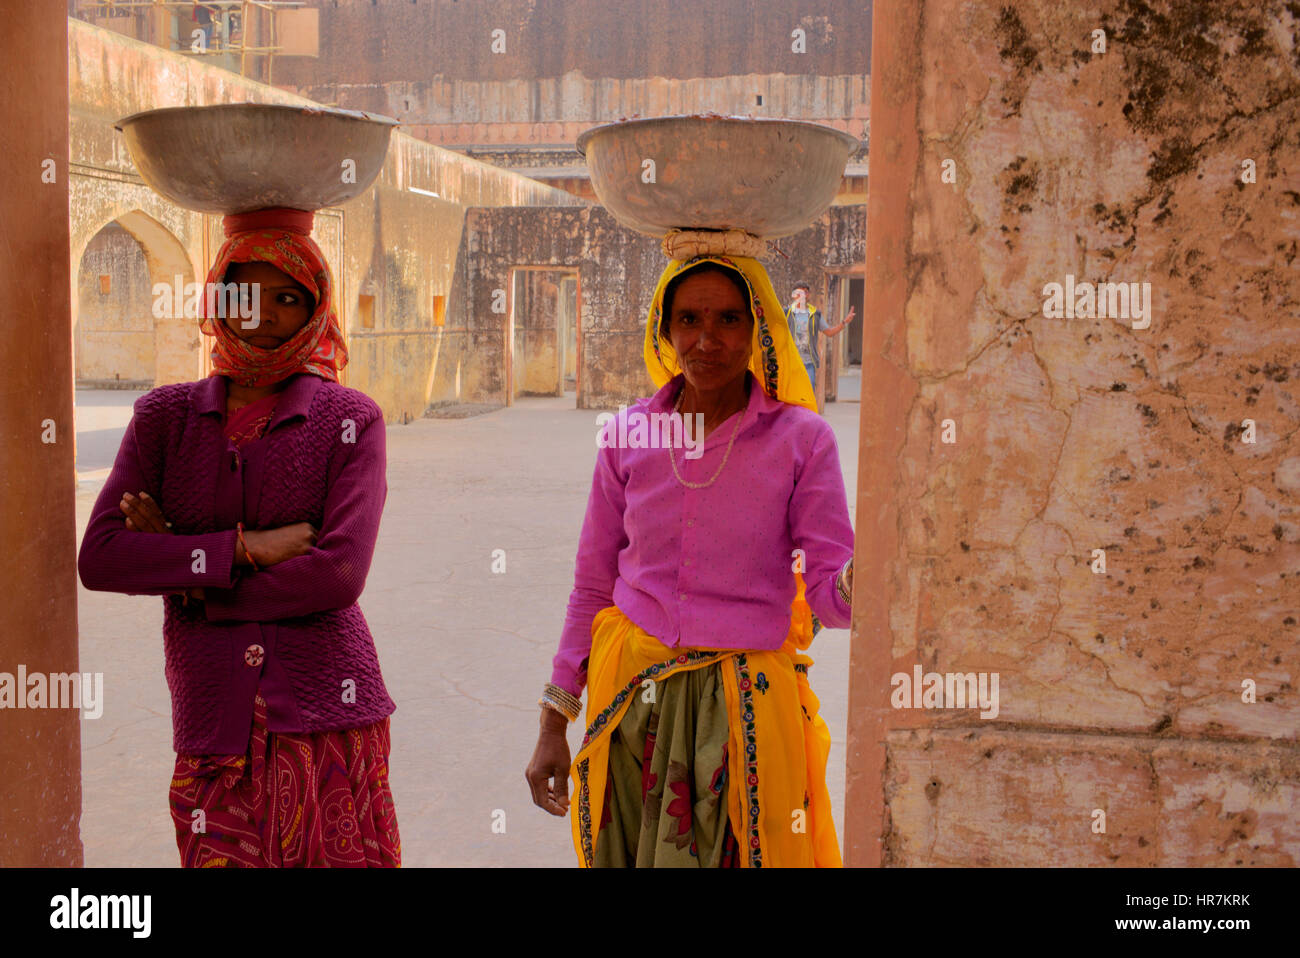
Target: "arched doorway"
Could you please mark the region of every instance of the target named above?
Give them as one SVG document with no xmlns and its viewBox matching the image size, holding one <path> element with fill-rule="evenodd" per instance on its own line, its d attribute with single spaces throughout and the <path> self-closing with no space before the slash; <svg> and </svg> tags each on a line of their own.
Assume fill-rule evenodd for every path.
<svg viewBox="0 0 1300 958">
<path fill-rule="evenodd" d="M 74 330 L 75 381 L 78 387 L 100 388 L 118 385 L 125 387 L 148 388 L 153 386 L 156 378 L 152 284 L 144 248 L 115 220 L 106 225 L 90 240 L 82 256 L 76 282 L 77 320 Z"/>
<path fill-rule="evenodd" d="M 75 379 L 79 387 L 119 386 L 141 388 L 202 378 L 203 372 L 197 322 L 175 309 L 170 297 L 160 298 L 161 287 L 185 289 L 194 279 L 193 267 L 183 245 L 166 227 L 141 210 L 133 210 L 104 225 L 88 242 L 80 258 L 73 303 Z"/>
</svg>

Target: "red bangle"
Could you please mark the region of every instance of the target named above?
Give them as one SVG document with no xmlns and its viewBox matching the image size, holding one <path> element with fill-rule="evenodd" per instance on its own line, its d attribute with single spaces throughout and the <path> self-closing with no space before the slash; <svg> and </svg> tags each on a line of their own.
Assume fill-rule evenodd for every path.
<svg viewBox="0 0 1300 958">
<path fill-rule="evenodd" d="M 237 525 L 237 537 L 239 545 L 243 549 L 246 558 L 256 573 L 260 570 L 247 547 L 243 536 L 244 528 L 241 521 Z"/>
</svg>

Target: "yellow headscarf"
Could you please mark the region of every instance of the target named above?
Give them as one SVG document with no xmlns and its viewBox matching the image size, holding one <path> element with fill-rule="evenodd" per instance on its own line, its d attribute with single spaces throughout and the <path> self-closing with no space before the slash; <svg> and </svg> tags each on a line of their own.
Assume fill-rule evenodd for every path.
<svg viewBox="0 0 1300 958">
<path fill-rule="evenodd" d="M 644 357 L 649 374 L 657 389 L 669 382 L 680 370 L 678 359 L 670 341 L 660 335 L 664 294 L 668 283 L 679 274 L 706 262 L 718 263 L 739 273 L 744 280 L 749 291 L 750 307 L 755 317 L 753 343 L 749 367 L 769 397 L 818 412 L 815 395 L 800 354 L 788 327 L 784 311 L 764 267 L 753 257 L 703 254 L 683 259 L 672 259 L 658 281 L 647 319 L 644 346 Z"/>
</svg>

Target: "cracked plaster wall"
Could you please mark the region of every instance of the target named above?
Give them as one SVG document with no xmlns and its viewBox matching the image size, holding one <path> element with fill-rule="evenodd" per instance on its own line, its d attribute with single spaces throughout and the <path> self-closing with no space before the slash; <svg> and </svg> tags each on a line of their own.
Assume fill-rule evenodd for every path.
<svg viewBox="0 0 1300 958">
<path fill-rule="evenodd" d="M 890 312 L 867 334 L 859 518 L 859 569 L 855 622 L 848 817 L 849 863 L 940 864 L 1295 865 L 1300 858 L 1297 666 L 1300 661 L 1300 303 L 1300 4 L 1107 2 L 1089 7 L 1025 0 L 999 5 L 943 1 L 902 4 L 886 24 L 877 10 L 867 297 Z M 1000 673 L 1000 714 L 992 721 L 972 712 L 890 708 L 890 676 L 920 663 L 926 671 Z M 1151 283 L 1151 327 L 1114 319 L 1045 319 L 1043 287 L 1070 274 L 1077 280 Z M 1094 574 L 1092 549 L 1105 549 L 1106 574 Z M 1244 678 L 1258 684 L 1255 703 L 1242 702 Z M 1243 160 L 1254 159 L 1256 183 L 1242 182 Z M 1107 811 L 1107 832 L 1094 833 L 1095 809 Z M 894 217 L 878 194 L 901 193 Z M 942 421 L 953 420 L 956 442 L 942 442 Z M 1106 52 L 1092 51 L 1095 29 L 1105 30 Z M 942 182 L 944 160 L 953 160 L 955 183 Z"/>
</svg>

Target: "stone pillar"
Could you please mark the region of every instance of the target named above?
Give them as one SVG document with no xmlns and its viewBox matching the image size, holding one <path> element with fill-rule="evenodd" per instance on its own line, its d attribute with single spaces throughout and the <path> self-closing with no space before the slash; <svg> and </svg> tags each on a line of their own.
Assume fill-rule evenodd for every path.
<svg viewBox="0 0 1300 958">
<path fill-rule="evenodd" d="M 864 322 L 860 408 L 860 435 L 855 538 L 856 544 L 849 703 L 844 846 L 846 866 L 879 866 L 883 813 L 884 736 L 887 725 L 888 691 L 891 576 L 899 547 L 896 478 L 905 438 L 904 425 L 917 388 L 905 365 L 908 243 L 902 225 L 909 223 L 909 188 L 920 152 L 915 120 L 920 72 L 920 0 L 873 4 L 871 64 L 871 175 L 868 188 L 865 293 L 871 322 Z"/>
<path fill-rule="evenodd" d="M 1300 263 L 1300 85 L 1297 19 L 1282 0 L 1069 4 L 1046 0 L 977 4 L 951 0 L 875 4 L 864 356 L 845 835 L 848 864 L 912 866 L 1289 866 L 1300 863 L 1300 611 Z M 993 695 L 990 709 L 968 705 L 970 683 Z"/>
<path fill-rule="evenodd" d="M 0 268 L 0 351 L 6 362 L 0 393 L 0 531 L 7 557 L 0 609 L 0 671 L 16 678 L 20 664 L 30 673 L 71 673 L 78 669 L 76 540 L 70 252 L 68 206 L 68 50 L 66 5 L 56 3 L 8 4 L 0 37 L 0 55 L 9 89 L 0 102 Z M 73 709 L 0 709 L 0 866 L 81 866 L 80 711 Z"/>
</svg>

